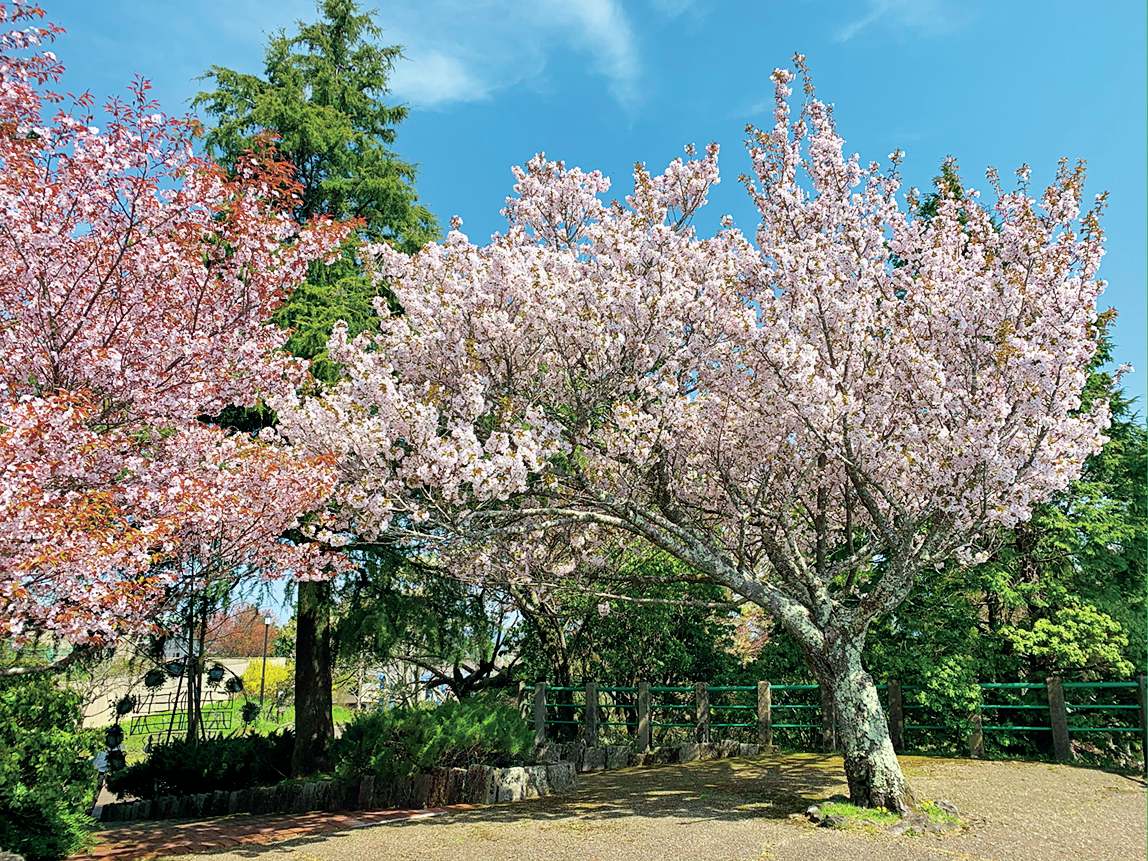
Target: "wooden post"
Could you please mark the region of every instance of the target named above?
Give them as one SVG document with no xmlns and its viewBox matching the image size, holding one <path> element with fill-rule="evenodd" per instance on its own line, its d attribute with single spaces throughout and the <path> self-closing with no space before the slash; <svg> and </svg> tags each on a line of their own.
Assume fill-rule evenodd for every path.
<svg viewBox="0 0 1148 861">
<path fill-rule="evenodd" d="M 1072 760 L 1071 742 L 1067 722 L 1067 714 L 1061 678 L 1050 675 L 1046 681 L 1048 696 L 1053 743 L 1054 755 L 1057 760 L 1062 762 Z"/>
<path fill-rule="evenodd" d="M 771 684 L 767 681 L 758 681 L 757 686 L 757 707 L 758 741 L 763 753 L 771 753 L 773 744 L 773 732 L 771 714 Z"/>
<path fill-rule="evenodd" d="M 895 752 L 902 753 L 904 749 L 904 718 L 902 692 L 899 680 L 890 679 L 887 684 L 888 710 L 888 719 L 891 742 Z"/>
<path fill-rule="evenodd" d="M 642 753 L 649 752 L 651 745 L 651 716 L 649 686 L 648 682 L 642 681 L 638 683 L 637 712 L 637 736 L 638 752 Z"/>
<path fill-rule="evenodd" d="M 695 686 L 696 707 L 697 743 L 710 743 L 710 709 L 707 684 L 699 681 Z"/>
<path fill-rule="evenodd" d="M 981 709 L 978 706 L 971 715 L 972 727 L 969 737 L 969 757 L 975 759 L 984 758 L 983 718 Z"/>
<path fill-rule="evenodd" d="M 823 752 L 832 752 L 837 749 L 836 740 L 836 712 L 832 691 L 824 685 L 820 685 L 819 690 L 821 701 L 821 744 Z"/>
<path fill-rule="evenodd" d="M 1145 775 L 1148 775 L 1148 689 L 1148 676 L 1141 675 L 1137 677 L 1139 709 L 1143 759 Z"/>
<path fill-rule="evenodd" d="M 979 759 L 984 757 L 983 716 L 983 689 L 978 686 L 977 691 L 977 704 L 970 716 L 970 720 L 972 725 L 968 739 L 969 753 L 970 758 Z"/>
<path fill-rule="evenodd" d="M 588 747 L 598 747 L 598 702 L 596 682 L 590 681 L 585 684 L 585 707 L 584 711 L 585 731 L 585 742 Z"/>
<path fill-rule="evenodd" d="M 535 686 L 534 705 L 535 749 L 540 748 L 546 744 L 546 682 L 540 682 Z"/>
</svg>

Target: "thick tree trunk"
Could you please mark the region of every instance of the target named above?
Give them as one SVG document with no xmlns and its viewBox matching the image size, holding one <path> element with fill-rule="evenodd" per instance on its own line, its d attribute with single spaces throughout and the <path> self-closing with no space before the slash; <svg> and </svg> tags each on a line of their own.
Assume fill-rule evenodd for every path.
<svg viewBox="0 0 1148 861">
<path fill-rule="evenodd" d="M 330 584 L 326 582 L 300 582 L 298 588 L 298 598 L 296 620 L 295 677 L 295 741 L 292 762 L 292 776 L 297 777 L 312 775 L 330 769 L 329 749 L 334 733 L 332 713 L 332 677 L 330 647 Z"/>
<path fill-rule="evenodd" d="M 916 804 L 913 793 L 902 773 L 892 745 L 887 722 L 881 707 L 876 687 L 871 677 L 862 667 L 860 645 L 828 637 L 831 645 L 825 658 L 829 677 L 822 682 L 831 684 L 840 724 L 840 738 L 844 751 L 844 764 L 852 802 L 863 807 L 884 807 L 904 814 Z"/>
</svg>

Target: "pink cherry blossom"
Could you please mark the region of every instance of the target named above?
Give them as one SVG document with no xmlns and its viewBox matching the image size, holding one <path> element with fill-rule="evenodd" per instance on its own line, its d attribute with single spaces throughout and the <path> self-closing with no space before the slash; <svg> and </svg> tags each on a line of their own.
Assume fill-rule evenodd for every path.
<svg viewBox="0 0 1148 861">
<path fill-rule="evenodd" d="M 254 405 L 260 396 L 291 394 L 306 368 L 280 350 L 287 334 L 268 324 L 285 291 L 303 279 L 309 262 L 330 254 L 347 227 L 320 220 L 301 228 L 288 215 L 295 184 L 270 147 L 249 156 L 235 180 L 191 154 L 192 123 L 168 118 L 146 97 L 147 82 L 134 83 L 131 100 L 108 105 L 110 119 L 97 131 L 86 98 L 48 120 L 42 112 L 56 97 L 44 90 L 62 71 L 52 54 L 33 50 L 59 29 L 36 25 L 40 9 L 0 5 L 0 21 L 30 26 L 0 34 L 0 448 L 0 633 L 18 647 L 41 633 L 104 643 L 147 625 L 165 588 L 186 561 L 264 576 L 320 576 L 337 563 L 310 544 L 295 546 L 280 539 L 286 529 L 323 530 L 321 517 L 298 523 L 304 512 L 321 509 L 334 481 L 331 459 L 224 432 L 198 420 L 231 404 Z"/>
<path fill-rule="evenodd" d="M 903 602 L 913 584 L 952 558 L 969 559 L 995 531 L 1029 518 L 1033 505 L 1068 484 L 1103 442 L 1109 412 L 1101 399 L 1082 413 L 1080 396 L 1096 342 L 1097 269 L 1104 249 L 1097 208 L 1081 213 L 1083 169 L 1063 165 L 1041 198 L 993 186 L 995 201 L 984 207 L 975 195 L 943 199 L 931 220 L 906 205 L 896 164 L 886 172 L 846 154 L 829 110 L 809 88 L 795 120 L 789 106 L 791 71 L 777 70 L 774 126 L 748 132 L 753 174 L 745 183 L 762 217 L 753 244 L 728 222 L 713 238 L 698 237 L 688 222 L 718 178 L 716 145 L 654 177 L 639 165 L 625 203 L 602 203 L 607 180 L 538 156 L 518 171 L 507 232 L 479 248 L 457 230 L 413 256 L 375 247 L 377 273 L 394 291 L 405 313 L 383 316 L 381 334 L 351 341 L 337 328 L 329 349 L 348 377 L 320 400 L 277 399 L 285 436 L 339 461 L 341 478 L 333 498 L 349 529 L 407 537 L 430 555 L 468 553 L 477 572 L 496 560 L 526 566 L 533 537 L 586 525 L 642 539 L 692 565 L 701 575 L 766 608 L 801 643 L 818 678 L 834 692 L 845 734 L 847 771 L 856 801 L 900 806 L 908 795 L 861 652 L 869 621 Z M 567 552 L 591 555 L 593 541 Z M 528 549 L 494 552 L 498 542 Z"/>
</svg>

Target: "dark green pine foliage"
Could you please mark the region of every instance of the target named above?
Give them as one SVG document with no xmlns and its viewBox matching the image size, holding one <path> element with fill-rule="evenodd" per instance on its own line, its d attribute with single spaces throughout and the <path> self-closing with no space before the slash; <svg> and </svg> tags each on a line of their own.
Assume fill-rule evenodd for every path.
<svg viewBox="0 0 1148 861">
<path fill-rule="evenodd" d="M 285 347 L 293 354 L 310 360 L 310 374 L 324 383 L 334 383 L 340 375 L 340 368 L 327 357 L 327 344 L 336 321 L 347 322 L 349 338 L 377 329 L 379 316 L 374 303 L 379 299 L 385 309 L 395 312 L 398 308 L 393 296 L 385 285 L 375 286 L 364 273 L 358 255 L 360 240 L 354 239 L 344 244 L 342 256 L 329 265 L 313 263 L 309 269 L 307 280 L 297 287 L 273 318 L 276 324 L 293 332 Z"/>
<path fill-rule="evenodd" d="M 532 599 L 528 588 L 514 587 L 522 620 L 522 633 L 518 648 L 527 681 L 547 680 L 551 685 L 565 686 L 595 680 L 604 685 L 636 686 L 642 680 L 654 685 L 685 685 L 704 680 L 712 684 L 740 683 L 740 663 L 734 652 L 731 635 L 735 609 L 720 586 L 699 582 L 687 567 L 660 552 L 627 559 L 597 585 L 613 595 L 620 588 L 629 600 L 613 600 L 575 589 L 559 591 L 542 601 Z"/>
<path fill-rule="evenodd" d="M 439 570 L 421 566 L 394 547 L 377 545 L 354 551 L 359 567 L 340 581 L 337 593 L 337 611 L 332 621 L 337 655 L 343 665 L 377 666 L 397 659 L 409 667 L 416 668 L 428 687 L 445 687 L 460 700 L 479 691 L 510 685 L 514 661 L 506 654 L 513 621 L 508 603 L 498 592 L 469 585 Z"/>
<path fill-rule="evenodd" d="M 940 204 L 943 199 L 950 198 L 961 200 L 965 199 L 966 191 L 959 175 L 958 163 L 951 155 L 942 160 L 941 173 L 932 179 L 936 190 L 926 195 L 917 211 L 917 216 L 925 220 L 930 220 L 936 216 Z M 962 214 L 960 218 L 962 225 L 967 224 L 967 218 Z"/>
<path fill-rule="evenodd" d="M 381 28 L 351 0 L 325 0 L 317 5 L 322 19 L 314 24 L 299 23 L 299 31 L 291 37 L 281 30 L 271 36 L 265 54 L 264 78 L 214 66 L 200 79 L 214 81 L 216 89 L 199 93 L 191 104 L 216 120 L 203 138 L 208 153 L 223 165 L 234 165 L 266 130 L 276 134 L 279 154 L 293 164 L 303 191 L 294 215 L 300 223 L 315 215 L 360 219 L 358 234 L 344 245 L 342 258 L 332 265 L 312 264 L 306 282 L 294 291 L 275 319 L 278 324 L 295 330 L 287 346 L 294 354 L 313 360 L 312 375 L 331 383 L 339 370 L 326 359 L 326 344 L 335 320 L 346 320 L 353 335 L 376 326 L 375 298 L 380 298 L 397 311 L 388 290 L 374 287 L 364 273 L 358 256 L 362 242 L 388 242 L 409 253 L 438 237 L 438 227 L 429 209 L 419 204 L 414 185 L 418 168 L 392 151 L 397 126 L 407 118 L 407 107 L 387 105 L 383 100 L 394 62 L 401 58 L 401 46 L 379 46 Z"/>
</svg>

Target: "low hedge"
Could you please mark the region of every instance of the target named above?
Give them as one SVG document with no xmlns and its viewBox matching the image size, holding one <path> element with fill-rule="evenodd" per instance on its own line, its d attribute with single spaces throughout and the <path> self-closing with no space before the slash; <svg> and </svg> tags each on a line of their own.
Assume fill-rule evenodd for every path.
<svg viewBox="0 0 1148 861">
<path fill-rule="evenodd" d="M 226 790 L 231 791 L 255 786 L 276 784 L 290 776 L 294 736 L 290 729 L 264 736 L 252 735 L 194 741 L 178 740 L 154 746 L 147 760 L 108 776 L 108 788 L 119 795 L 129 794 L 143 800 L 165 795 L 186 795 Z"/>
</svg>

